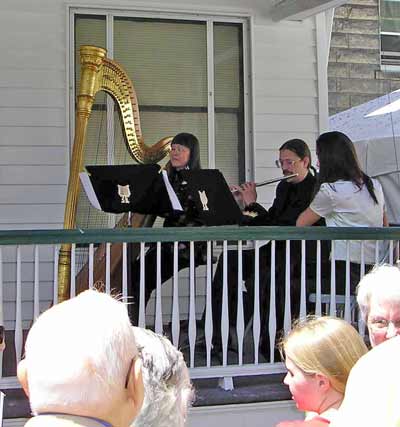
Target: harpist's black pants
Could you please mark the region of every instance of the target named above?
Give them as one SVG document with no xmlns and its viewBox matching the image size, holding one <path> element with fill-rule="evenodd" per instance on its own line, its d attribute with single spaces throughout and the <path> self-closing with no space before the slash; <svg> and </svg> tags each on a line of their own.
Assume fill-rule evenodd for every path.
<svg viewBox="0 0 400 427">
<path fill-rule="evenodd" d="M 144 301 L 146 307 L 152 293 L 157 286 L 157 247 L 155 244 L 150 246 L 145 256 L 145 267 L 144 271 L 145 277 L 144 281 L 145 285 Z M 134 325 L 138 324 L 140 296 L 140 278 L 141 274 L 140 263 L 140 257 L 131 263 L 131 285 L 129 294 L 130 298 L 130 303 L 128 307 L 131 320 Z M 168 242 L 161 244 L 161 284 L 173 277 L 174 245 Z M 180 243 L 180 249 L 178 249 L 178 271 L 190 266 L 190 252 L 188 243 Z M 204 242 L 196 242 L 194 245 L 194 255 L 195 267 L 204 263 L 205 246 Z"/>
<path fill-rule="evenodd" d="M 144 272 L 145 276 L 145 292 L 144 296 L 145 306 L 146 307 L 152 293 L 157 285 L 157 250 L 156 245 L 152 245 L 148 250 L 145 256 L 145 268 Z M 138 325 L 140 294 L 140 256 L 131 264 L 131 278 L 130 303 L 128 306 L 131 320 L 134 325 Z M 169 243 L 161 244 L 161 284 L 170 279 L 173 275 L 173 244 Z M 181 256 L 178 260 L 178 271 L 189 266 L 189 260 Z"/>
</svg>

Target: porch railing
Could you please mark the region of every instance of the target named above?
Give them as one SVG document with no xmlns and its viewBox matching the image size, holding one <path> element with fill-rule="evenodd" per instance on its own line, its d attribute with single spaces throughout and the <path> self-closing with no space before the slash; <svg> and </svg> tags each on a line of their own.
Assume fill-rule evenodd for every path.
<svg viewBox="0 0 400 427">
<path fill-rule="evenodd" d="M 75 296 L 75 277 L 78 271 L 76 253 L 86 251 L 89 268 L 88 286 L 94 286 L 93 263 L 96 244 L 106 243 L 105 259 L 106 273 L 104 288 L 109 294 L 116 285 L 120 290 L 123 299 L 127 300 L 130 285 L 128 271 L 128 244 L 136 243 L 140 244 L 141 271 L 144 265 L 146 245 L 154 244 L 159 254 L 163 243 L 170 242 L 174 253 L 174 272 L 168 296 L 161 284 L 161 259 L 157 260 L 157 285 L 154 298 L 155 304 L 153 314 L 144 305 L 145 276 L 141 274 L 139 306 L 139 326 L 153 327 L 157 333 L 166 333 L 175 345 L 182 348 L 193 378 L 206 377 L 229 378 L 240 375 L 282 372 L 283 368 L 274 350 L 280 329 L 289 330 L 293 317 L 303 317 L 309 313 L 338 315 L 353 323 L 358 323 L 354 299 L 350 291 L 350 260 L 346 261 L 346 275 L 345 292 L 341 295 L 336 293 L 334 256 L 329 260 L 330 272 L 328 293 L 325 286 L 323 244 L 329 241 L 333 255 L 336 240 L 357 241 L 376 240 L 376 262 L 381 260 L 380 243 L 386 243 L 386 263 L 398 262 L 400 231 L 398 227 L 389 228 L 263 227 L 233 227 L 227 227 L 90 230 L 69 230 L 0 231 L 0 324 L 5 325 L 8 349 L 0 357 L 1 369 L 0 387 L 16 387 L 15 368 L 23 353 L 23 345 L 27 330 L 40 312 L 57 302 L 58 253 L 61 243 L 72 243 L 71 276 L 71 296 Z M 213 321 L 213 277 L 217 256 L 222 257 L 222 299 L 219 311 L 221 318 Z M 120 283 L 111 283 L 109 245 L 117 242 L 122 243 L 122 274 Z M 178 275 L 179 242 L 188 242 L 190 259 L 187 277 Z M 237 263 L 237 295 L 229 297 L 228 262 L 228 249 Z M 244 287 L 242 258 L 246 251 L 252 251 L 253 267 L 250 292 Z M 197 268 L 194 253 L 194 242 L 205 242 L 206 256 L 204 266 Z M 361 242 L 361 261 L 360 276 L 364 275 L 363 246 Z M 284 307 L 280 306 L 276 298 L 277 292 L 284 296 Z M 307 253 L 309 242 L 314 242 L 315 252 Z M 215 336 L 220 335 L 220 349 L 215 346 Z M 229 318 L 234 303 L 235 319 Z M 264 351 L 260 351 L 260 343 L 264 343 Z M 277 252 L 277 245 L 285 249 Z M 293 269 L 294 257 L 298 265 Z M 359 322 L 359 329 L 363 332 L 363 325 Z"/>
</svg>

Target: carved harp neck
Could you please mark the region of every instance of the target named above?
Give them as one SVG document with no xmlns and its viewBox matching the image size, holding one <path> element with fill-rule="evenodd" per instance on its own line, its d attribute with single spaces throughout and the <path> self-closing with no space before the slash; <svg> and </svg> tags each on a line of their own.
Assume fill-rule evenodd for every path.
<svg viewBox="0 0 400 427">
<path fill-rule="evenodd" d="M 85 114 L 90 113 L 94 98 L 97 92 L 101 90 L 110 94 L 118 104 L 121 119 L 121 123 L 124 129 L 125 140 L 129 152 L 134 159 L 139 163 L 156 163 L 165 157 L 170 152 L 170 137 L 164 138 L 155 144 L 149 146 L 145 145 L 142 135 L 137 97 L 132 83 L 124 69 L 116 62 L 110 59 L 106 58 L 106 50 L 104 49 L 92 46 L 82 46 L 80 49 L 81 61 L 81 84 L 78 99 L 77 115 L 81 111 Z"/>
</svg>

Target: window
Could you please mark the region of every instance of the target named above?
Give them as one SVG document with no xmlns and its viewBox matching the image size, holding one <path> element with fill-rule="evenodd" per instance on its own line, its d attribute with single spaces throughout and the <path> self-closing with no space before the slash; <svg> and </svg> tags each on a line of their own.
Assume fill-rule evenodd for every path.
<svg viewBox="0 0 400 427">
<path fill-rule="evenodd" d="M 382 65 L 391 67 L 395 66 L 396 71 L 400 70 L 397 68 L 400 64 L 400 0 L 380 0 L 380 17 L 381 39 L 381 61 Z"/>
<path fill-rule="evenodd" d="M 79 46 L 89 44 L 108 48 L 108 55 L 124 67 L 133 83 L 139 102 L 141 124 L 145 142 L 149 145 L 166 136 L 171 136 L 183 131 L 193 133 L 198 137 L 201 147 L 201 159 L 203 167 L 220 169 L 228 183 L 240 183 L 246 179 L 246 162 L 245 149 L 248 138 L 247 82 L 245 77 L 247 68 L 246 54 L 247 50 L 246 44 L 248 23 L 246 19 L 190 16 L 162 16 L 149 13 L 145 14 L 102 12 L 89 14 L 74 8 L 72 15 L 74 42 L 72 47 L 75 63 L 71 86 L 76 88 L 71 95 L 71 106 L 74 106 L 79 84 Z M 98 93 L 89 122 L 84 164 L 120 164 L 133 162 L 125 148 L 115 106 L 111 106 L 106 94 Z M 91 219 L 89 224 L 86 219 L 90 208 L 85 198 L 81 195 L 78 211 L 78 226 L 100 226 Z M 101 213 L 97 213 L 98 219 L 104 223 Z"/>
</svg>

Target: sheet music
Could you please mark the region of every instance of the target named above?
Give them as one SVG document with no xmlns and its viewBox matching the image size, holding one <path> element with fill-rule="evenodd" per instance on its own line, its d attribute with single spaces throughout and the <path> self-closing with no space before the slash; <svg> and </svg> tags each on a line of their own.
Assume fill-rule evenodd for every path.
<svg viewBox="0 0 400 427">
<path fill-rule="evenodd" d="M 79 175 L 82 185 L 90 202 L 93 206 L 94 207 L 99 210 L 103 210 L 102 209 L 99 202 L 88 174 L 82 171 Z"/>
<path fill-rule="evenodd" d="M 183 209 L 179 200 L 176 194 L 169 181 L 167 173 L 165 170 L 162 170 L 162 175 L 167 192 L 173 208 L 174 210 L 178 210 L 183 211 Z"/>
</svg>

